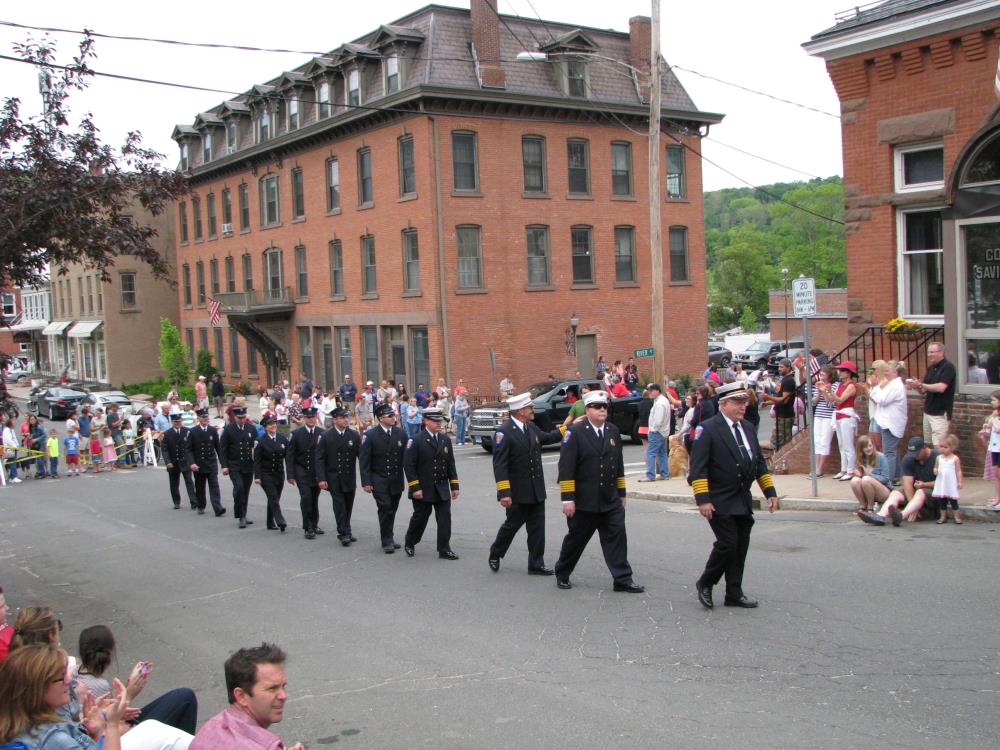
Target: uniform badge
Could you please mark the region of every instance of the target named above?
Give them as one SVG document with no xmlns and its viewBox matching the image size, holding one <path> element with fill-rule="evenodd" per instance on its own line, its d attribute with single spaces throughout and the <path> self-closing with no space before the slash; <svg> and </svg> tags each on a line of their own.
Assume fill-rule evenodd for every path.
<svg viewBox="0 0 1000 750">
<path fill-rule="evenodd" d="M 448 448 L 446 445 L 443 449 L 443 451 L 446 455 L 447 454 L 449 449 Z"/>
<path fill-rule="evenodd" d="M 614 438 L 609 438 L 610 445 L 613 446 L 615 445 L 615 442 Z"/>
<path fill-rule="evenodd" d="M 703 427 L 700 425 L 696 427 L 695 431 L 694 440 L 697 441 L 701 436 L 703 432 Z"/>
<path fill-rule="evenodd" d="M 349 446 L 353 446 L 353 440 L 349 440 L 348 443 Z"/>
<path fill-rule="evenodd" d="M 498 445 L 502 442 L 504 438 L 504 434 L 501 432 L 496 432 L 495 435 L 494 442 Z"/>
<path fill-rule="evenodd" d="M 361 444 L 362 446 L 365 442 L 367 438 L 367 433 L 366 433 L 362 435 L 361 440 Z"/>
<path fill-rule="evenodd" d="M 406 448 L 408 449 L 412 447 L 413 443 L 413 440 L 411 439 L 410 438 L 407 442 Z"/>
<path fill-rule="evenodd" d="M 397 444 L 398 447 L 402 447 L 402 441 L 398 441 Z M 408 442 L 411 442 L 412 444 L 412 440 Z"/>
<path fill-rule="evenodd" d="M 571 437 L 572 433 L 570 430 L 567 430 L 563 438 L 562 443 L 566 445 L 569 441 Z"/>
</svg>

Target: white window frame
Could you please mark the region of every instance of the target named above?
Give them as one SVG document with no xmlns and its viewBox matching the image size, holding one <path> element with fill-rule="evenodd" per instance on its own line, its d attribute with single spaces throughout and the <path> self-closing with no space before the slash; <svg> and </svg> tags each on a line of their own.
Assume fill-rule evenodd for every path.
<svg viewBox="0 0 1000 750">
<path fill-rule="evenodd" d="M 941 150 L 943 163 L 943 142 L 938 140 L 896 146 L 893 153 L 894 165 L 894 188 L 897 193 L 917 192 L 944 188 L 944 176 L 938 181 L 909 184 L 905 183 L 904 161 L 905 155 L 922 151 Z M 944 169 L 941 174 L 944 175 Z"/>
<path fill-rule="evenodd" d="M 398 92 L 401 88 L 399 60 L 398 55 L 393 54 L 385 59 L 385 76 L 384 83 L 386 95 Z M 390 91 L 389 86 L 390 80 L 395 76 L 395 89 Z"/>
<path fill-rule="evenodd" d="M 962 229 L 968 225 L 1000 223 L 1000 218 L 993 216 L 954 221 L 954 265 L 956 274 L 957 332 L 960 355 L 956 357 L 957 377 L 956 387 L 959 392 L 987 396 L 998 388 L 996 384 L 968 384 L 968 360 L 964 354 L 966 347 L 965 342 L 969 340 L 984 339 L 1000 339 L 1000 328 L 992 329 L 970 329 L 966 327 L 967 307 L 966 273 L 967 265 L 967 258 L 962 240 Z"/>
<path fill-rule="evenodd" d="M 238 143 L 238 125 L 234 118 L 226 122 L 226 133 L 227 153 L 231 154 L 236 151 Z"/>
<path fill-rule="evenodd" d="M 189 168 L 189 150 L 187 141 L 182 141 L 179 143 L 180 159 L 180 170 L 185 171 Z"/>
<path fill-rule="evenodd" d="M 332 113 L 331 85 L 329 81 L 324 79 L 319 84 L 317 88 L 318 109 L 317 110 L 317 119 L 325 119 L 330 117 Z"/>
<path fill-rule="evenodd" d="M 361 104 L 362 100 L 360 76 L 360 72 L 356 67 L 348 71 L 347 82 L 346 103 L 350 106 L 355 106 Z M 357 101 L 352 101 L 352 95 L 356 92 L 357 96 Z"/>
<path fill-rule="evenodd" d="M 911 321 L 920 323 L 924 325 L 944 325 L 944 315 L 916 315 L 908 312 L 908 285 L 906 255 L 941 253 L 943 258 L 944 248 L 906 252 L 905 247 L 906 235 L 904 217 L 909 214 L 936 211 L 943 211 L 943 205 L 933 205 L 917 206 L 896 210 L 896 258 L 897 278 L 896 282 L 897 314 Z M 942 247 L 944 244 L 944 220 L 942 216 Z"/>
<path fill-rule="evenodd" d="M 265 104 L 258 112 L 255 122 L 255 130 L 256 140 L 258 144 L 263 143 L 271 139 L 273 136 L 269 107 Z M 266 138 L 263 134 L 266 126 Z"/>
<path fill-rule="evenodd" d="M 212 134 L 210 130 L 206 130 L 202 135 L 202 151 L 203 163 L 207 164 L 211 162 L 213 157 L 213 151 Z"/>
<path fill-rule="evenodd" d="M 287 100 L 286 113 L 286 131 L 292 131 L 298 129 L 301 124 L 299 102 L 297 96 L 293 95 Z"/>
</svg>

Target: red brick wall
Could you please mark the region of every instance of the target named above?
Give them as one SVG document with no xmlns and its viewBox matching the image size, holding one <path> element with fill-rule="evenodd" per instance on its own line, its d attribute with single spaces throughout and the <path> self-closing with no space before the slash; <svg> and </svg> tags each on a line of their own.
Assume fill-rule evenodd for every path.
<svg viewBox="0 0 1000 750">
<path fill-rule="evenodd" d="M 445 281 L 452 378 L 464 377 L 468 386 L 493 394 L 487 348 L 496 351 L 498 377 L 509 371 L 520 385 L 554 374 L 569 375 L 577 368 L 573 356 L 566 354 L 565 331 L 573 311 L 580 318 L 579 334 L 597 333 L 598 351 L 612 361 L 650 343 L 648 218 L 645 139 L 619 127 L 540 120 L 439 116 L 437 121 L 440 158 Z M 237 186 L 244 179 L 250 186 L 252 232 L 210 240 L 178 246 L 178 265 L 189 263 L 195 288 L 195 260 L 208 258 L 218 257 L 223 285 L 224 256 L 234 255 L 238 290 L 242 290 L 241 258 L 244 251 L 252 254 L 255 288 L 261 288 L 263 251 L 272 245 L 284 249 L 285 284 L 295 287 L 294 246 L 305 245 L 309 260 L 309 299 L 298 305 L 289 328 L 293 379 L 300 371 L 294 326 L 352 326 L 353 375 L 360 380 L 363 366 L 359 325 L 427 324 L 429 335 L 431 381 L 446 374 L 440 322 L 432 123 L 429 117 L 415 117 L 303 150 L 268 167 L 194 185 L 204 211 L 206 193 L 229 187 L 233 192 L 234 221 L 238 222 Z M 700 164 L 689 151 L 686 155 L 688 201 L 665 201 L 663 215 L 667 371 L 698 372 L 704 363 L 707 326 Z M 482 226 L 485 294 L 457 294 L 455 225 L 468 223 Z M 478 140 L 480 196 L 452 195 L 451 130 L 475 130 Z M 525 227 L 531 223 L 549 226 L 552 289 L 526 292 Z M 532 134 L 546 137 L 548 198 L 523 198 L 521 136 Z M 589 289 L 571 289 L 570 226 L 592 225 L 596 286 Z M 591 200 L 568 199 L 566 138 L 587 138 L 590 145 Z M 615 286 L 614 226 L 635 226 L 637 287 Z M 631 141 L 635 199 L 611 199 L 610 142 Z M 411 227 L 419 232 L 421 296 L 403 297 L 402 230 Z M 669 283 L 668 228 L 676 225 L 688 227 L 690 284 Z M 260 229 L 258 182 L 268 172 L 280 175 L 281 227 Z M 400 201 L 396 141 L 405 132 L 414 137 L 417 198 Z M 378 299 L 361 300 L 360 236 L 375 235 Z M 357 207 L 356 151 L 369 146 L 373 157 L 374 207 L 362 210 Z M 329 299 L 328 242 L 336 236 L 344 245 L 345 300 Z M 342 211 L 337 215 L 326 215 L 324 164 L 332 154 L 340 160 Z M 291 221 L 290 171 L 302 167 L 305 180 L 305 220 Z M 182 309 L 182 328 L 207 326 L 207 309 Z M 662 138 L 661 148 L 674 141 Z"/>
<path fill-rule="evenodd" d="M 878 142 L 877 125 L 881 120 L 949 108 L 954 108 L 954 132 L 943 136 L 946 181 L 959 151 L 995 106 L 993 81 L 997 66 L 997 46 L 994 22 L 828 62 L 827 68 L 841 101 L 844 178 L 847 215 L 848 290 L 851 301 L 851 329 L 854 334 L 869 325 L 882 325 L 898 312 L 895 214 L 891 195 L 893 191 L 893 144 Z M 943 195 L 929 204 L 943 203 Z"/>
</svg>

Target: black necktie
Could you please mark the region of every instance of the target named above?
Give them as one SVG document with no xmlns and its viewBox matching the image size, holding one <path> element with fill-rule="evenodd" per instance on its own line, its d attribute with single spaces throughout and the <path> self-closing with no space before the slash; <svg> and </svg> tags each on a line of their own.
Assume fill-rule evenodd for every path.
<svg viewBox="0 0 1000 750">
<path fill-rule="evenodd" d="M 740 449 L 743 456 L 747 461 L 751 460 L 749 452 L 744 442 L 740 428 L 739 423 L 733 423 L 733 428 L 736 442 Z"/>
<path fill-rule="evenodd" d="M 599 429 L 596 431 L 599 441 L 603 441 L 603 429 Z"/>
</svg>

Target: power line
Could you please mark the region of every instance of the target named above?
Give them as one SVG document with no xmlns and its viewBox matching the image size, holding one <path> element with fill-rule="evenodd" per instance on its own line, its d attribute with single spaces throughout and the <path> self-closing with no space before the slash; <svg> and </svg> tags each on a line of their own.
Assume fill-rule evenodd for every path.
<svg viewBox="0 0 1000 750">
<path fill-rule="evenodd" d="M 674 64 L 667 64 L 667 70 L 673 69 L 680 70 L 693 74 L 702 78 L 710 80 L 754 94 L 761 96 L 786 104 L 828 116 L 839 120 L 841 116 L 817 108 L 779 97 L 735 83 L 731 82 L 681 66 Z"/>
<path fill-rule="evenodd" d="M 820 178 L 822 177 L 799 169 L 767 158 L 728 144 L 724 143 L 713 137 L 705 136 L 706 139 L 718 145 L 737 151 L 746 155 L 760 160 L 798 173 L 813 178 Z"/>
</svg>

